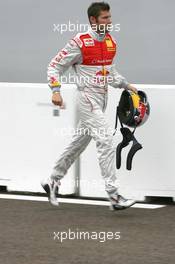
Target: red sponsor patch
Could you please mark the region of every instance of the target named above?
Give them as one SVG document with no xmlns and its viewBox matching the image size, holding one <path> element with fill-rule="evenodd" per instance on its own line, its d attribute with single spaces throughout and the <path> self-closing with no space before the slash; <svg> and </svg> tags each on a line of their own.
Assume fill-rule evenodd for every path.
<svg viewBox="0 0 175 264">
<path fill-rule="evenodd" d="M 94 40 L 91 38 L 85 38 L 87 39 L 83 39 L 84 43 L 84 44 L 86 47 L 89 46 L 94 46 Z"/>
</svg>

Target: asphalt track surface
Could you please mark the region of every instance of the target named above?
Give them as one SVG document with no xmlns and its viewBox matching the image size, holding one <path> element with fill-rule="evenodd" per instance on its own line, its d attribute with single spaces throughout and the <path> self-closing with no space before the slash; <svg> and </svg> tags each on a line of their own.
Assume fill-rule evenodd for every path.
<svg viewBox="0 0 175 264">
<path fill-rule="evenodd" d="M 139 263 L 150 264 L 154 263 L 163 264 L 167 263 L 170 264 L 175 264 L 175 211 L 174 205 L 169 205 L 165 207 L 153 210 L 149 209 L 131 208 L 121 211 L 115 212 L 111 211 L 105 206 L 70 204 L 63 203 L 57 208 L 53 207 L 47 202 L 27 201 L 0 199 L 0 206 L 1 210 L 0 219 L 0 264 L 53 264 L 57 263 L 64 264 L 91 264 L 103 263 L 116 264 L 141 264 Z M 77 234 L 80 231 L 89 232 L 91 238 L 87 239 L 66 239 L 61 242 L 58 238 L 58 232 L 68 232 L 69 229 Z M 105 239 L 105 236 L 99 236 L 100 232 L 113 232 L 111 233 L 120 232 L 120 239 Z M 92 232 L 99 234 L 91 240 Z"/>
</svg>

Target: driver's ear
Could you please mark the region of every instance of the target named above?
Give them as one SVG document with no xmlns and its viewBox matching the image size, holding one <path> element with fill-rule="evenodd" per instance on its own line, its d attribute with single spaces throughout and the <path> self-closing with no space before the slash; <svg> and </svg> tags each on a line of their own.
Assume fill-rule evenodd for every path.
<svg viewBox="0 0 175 264">
<path fill-rule="evenodd" d="M 89 20 L 90 20 L 91 25 L 96 24 L 96 18 L 94 16 L 90 16 Z"/>
</svg>

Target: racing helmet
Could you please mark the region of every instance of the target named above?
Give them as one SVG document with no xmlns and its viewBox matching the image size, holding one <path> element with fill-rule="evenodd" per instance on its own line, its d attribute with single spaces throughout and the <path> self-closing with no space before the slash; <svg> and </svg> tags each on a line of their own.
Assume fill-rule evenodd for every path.
<svg viewBox="0 0 175 264">
<path fill-rule="evenodd" d="M 134 128 L 142 125 L 146 122 L 150 113 L 150 106 L 148 102 L 146 94 L 142 91 L 138 91 L 138 93 L 137 94 L 131 91 L 125 90 L 124 90 L 121 95 L 121 96 L 118 107 L 118 114 L 120 121 L 121 122 L 129 127 L 134 127 Z"/>
</svg>

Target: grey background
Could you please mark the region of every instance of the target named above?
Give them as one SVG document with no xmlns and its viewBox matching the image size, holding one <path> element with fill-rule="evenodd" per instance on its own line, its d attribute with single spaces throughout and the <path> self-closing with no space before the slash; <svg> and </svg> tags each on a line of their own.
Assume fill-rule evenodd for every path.
<svg viewBox="0 0 175 264">
<path fill-rule="evenodd" d="M 52 0 L 48 1 L 38 0 L 12 0 L 8 0 L 4 1 L 0 0 L 0 81 L 11 82 L 47 82 L 46 77 L 46 69 L 50 60 L 66 43 L 75 33 L 71 32 L 67 32 L 62 35 L 54 31 L 54 24 L 68 23 L 69 20 L 72 23 L 88 23 L 86 11 L 88 6 L 93 1 L 85 0 L 76 0 L 72 1 L 68 0 Z M 113 36 L 117 39 L 118 45 L 118 55 L 116 60 L 118 71 L 124 75 L 130 83 L 161 84 L 175 84 L 175 76 L 174 72 L 175 66 L 175 20 L 174 16 L 175 4 L 175 0 L 131 0 L 111 0 L 107 2 L 111 5 L 113 24 L 120 24 L 121 32 L 113 32 Z"/>
</svg>

